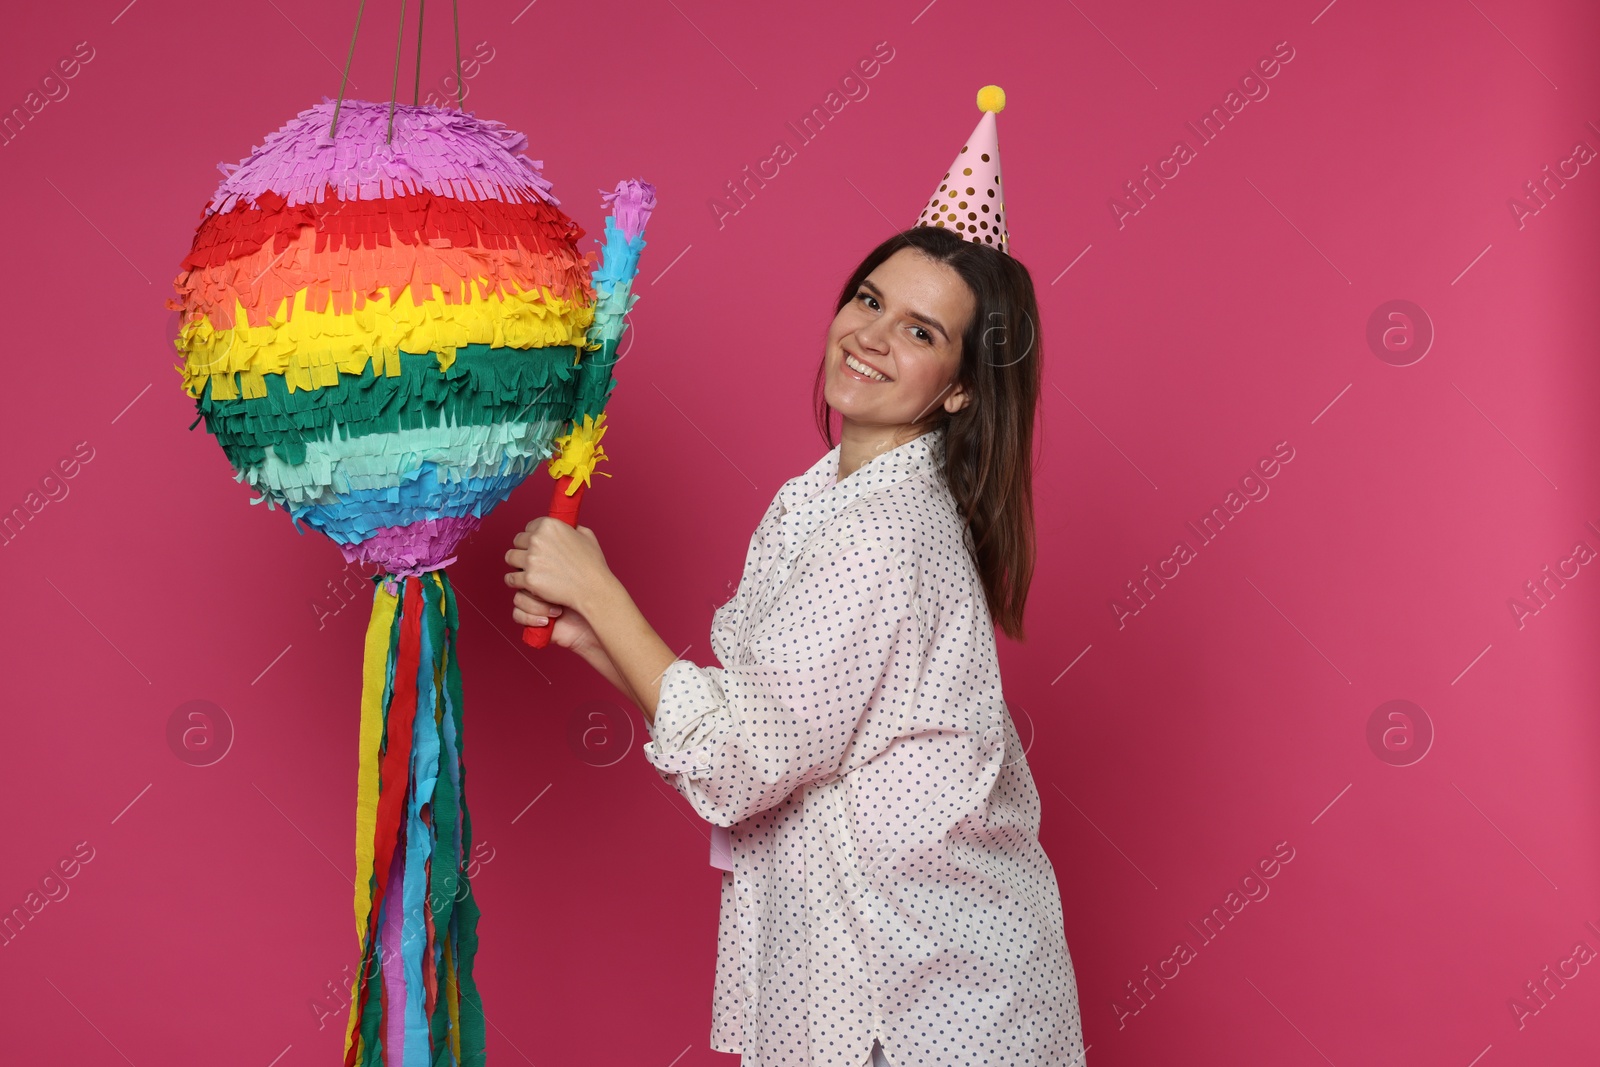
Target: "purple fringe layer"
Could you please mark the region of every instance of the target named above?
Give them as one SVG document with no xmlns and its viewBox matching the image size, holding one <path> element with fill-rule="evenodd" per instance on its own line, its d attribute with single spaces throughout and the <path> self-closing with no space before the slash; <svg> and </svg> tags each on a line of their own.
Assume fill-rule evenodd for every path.
<svg viewBox="0 0 1600 1067">
<path fill-rule="evenodd" d="M 393 138 L 386 142 L 390 104 L 346 99 L 339 108 L 337 132 L 329 138 L 335 102 L 326 98 L 265 137 L 240 164 L 218 164 L 225 176 L 206 208 L 207 214 L 226 211 L 241 201 L 251 204 L 268 189 L 286 198 L 290 206 L 322 201 L 330 184 L 340 200 L 374 200 L 426 191 L 460 200 L 545 201 L 559 205 L 542 173 L 543 163 L 523 156 L 528 144 L 526 135 L 497 122 L 438 106 L 395 104 Z"/>
<path fill-rule="evenodd" d="M 649 218 L 656 205 L 656 189 L 653 184 L 643 180 L 622 180 L 611 193 L 601 189 L 603 207 L 609 206 L 616 219 L 617 225 L 630 244 L 642 233 Z"/>
<path fill-rule="evenodd" d="M 478 515 L 425 520 L 403 526 L 381 528 L 365 541 L 353 544 L 341 544 L 340 548 L 347 562 L 366 562 L 380 567 L 387 573 L 401 577 L 418 575 L 445 567 L 455 561 L 454 550 L 463 538 L 477 528 L 481 521 Z"/>
</svg>

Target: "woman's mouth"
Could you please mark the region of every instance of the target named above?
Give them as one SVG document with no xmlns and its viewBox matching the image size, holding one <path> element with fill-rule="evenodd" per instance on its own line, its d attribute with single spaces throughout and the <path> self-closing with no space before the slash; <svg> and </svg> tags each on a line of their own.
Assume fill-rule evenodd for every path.
<svg viewBox="0 0 1600 1067">
<path fill-rule="evenodd" d="M 861 380 L 883 382 L 893 380 L 875 370 L 846 351 L 844 357 L 842 365 L 845 371 L 851 376 Z"/>
</svg>

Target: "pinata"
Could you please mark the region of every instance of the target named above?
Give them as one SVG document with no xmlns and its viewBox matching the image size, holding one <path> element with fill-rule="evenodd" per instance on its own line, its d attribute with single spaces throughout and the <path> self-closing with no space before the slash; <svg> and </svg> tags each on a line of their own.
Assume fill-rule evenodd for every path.
<svg viewBox="0 0 1600 1067">
<path fill-rule="evenodd" d="M 347 558 L 379 567 L 366 643 L 359 740 L 355 915 L 363 962 L 353 987 L 344 1063 L 396 1066 L 482 1064 L 485 1019 L 472 974 L 478 912 L 465 872 L 473 834 L 466 804 L 456 598 L 445 572 L 460 542 L 545 459 L 567 522 L 575 523 L 576 501 L 603 455 L 604 412 L 655 189 L 647 181 L 622 181 L 608 194 L 603 265 L 578 248 L 586 232 L 562 211 L 522 133 L 445 107 L 326 99 L 287 122 L 225 175 L 206 208 L 176 283 L 182 381 L 239 479 L 293 520 L 334 540 Z"/>
</svg>

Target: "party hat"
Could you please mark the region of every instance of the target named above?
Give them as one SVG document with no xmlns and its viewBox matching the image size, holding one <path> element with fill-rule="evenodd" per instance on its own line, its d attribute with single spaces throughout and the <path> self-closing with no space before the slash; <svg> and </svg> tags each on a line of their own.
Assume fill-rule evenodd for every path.
<svg viewBox="0 0 1600 1067">
<path fill-rule="evenodd" d="M 997 85 L 987 85 L 977 93 L 977 106 L 984 113 L 916 222 L 916 226 L 935 226 L 954 229 L 965 239 L 990 245 L 1008 253 L 1009 238 L 1004 218 L 1005 210 L 998 143 L 996 114 L 1005 107 L 1005 92 Z"/>
</svg>

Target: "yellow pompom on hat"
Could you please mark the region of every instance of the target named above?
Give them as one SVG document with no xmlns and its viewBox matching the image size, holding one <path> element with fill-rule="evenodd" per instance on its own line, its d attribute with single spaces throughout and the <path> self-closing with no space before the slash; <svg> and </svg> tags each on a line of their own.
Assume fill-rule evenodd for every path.
<svg viewBox="0 0 1600 1067">
<path fill-rule="evenodd" d="M 999 154 L 996 115 L 1005 105 L 1005 93 L 998 85 L 986 85 L 977 93 L 977 105 L 983 114 L 916 222 L 916 226 L 936 226 L 954 230 L 965 239 L 990 245 L 1010 254 Z"/>
</svg>

